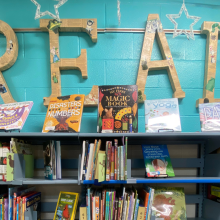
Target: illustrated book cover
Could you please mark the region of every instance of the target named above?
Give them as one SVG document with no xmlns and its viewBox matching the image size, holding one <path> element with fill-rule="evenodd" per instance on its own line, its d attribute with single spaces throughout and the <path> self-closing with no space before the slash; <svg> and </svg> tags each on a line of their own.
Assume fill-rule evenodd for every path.
<svg viewBox="0 0 220 220">
<path fill-rule="evenodd" d="M 10 148 L 9 143 L 0 143 L 0 180 L 6 181 L 7 165 L 7 153 L 11 152 L 10 151 Z"/>
<path fill-rule="evenodd" d="M 28 101 L 26 102 L 15 102 L 17 103 L 4 104 L 0 105 L 0 129 L 5 130 L 20 130 L 22 129 L 27 118 L 33 105 L 33 103 L 32 101 Z"/>
<path fill-rule="evenodd" d="M 78 203 L 79 195 L 78 193 L 68 192 L 63 192 L 61 191 L 59 195 L 59 196 L 56 208 L 55 213 L 53 220 L 74 220 L 77 208 Z"/>
<path fill-rule="evenodd" d="M 78 95 L 73 95 L 57 97 L 51 98 L 50 101 L 47 112 L 42 132 L 44 133 L 51 132 L 80 132 L 81 121 L 83 110 L 84 101 L 85 95 L 80 95 L 76 94 Z"/>
<path fill-rule="evenodd" d="M 170 98 L 172 99 L 167 99 L 149 100 L 145 100 L 145 131 L 148 132 L 173 131 L 177 131 L 180 132 L 181 130 L 181 126 L 179 110 L 178 99 L 176 98 Z"/>
<path fill-rule="evenodd" d="M 203 104 L 199 104 L 199 111 L 200 117 L 201 131 L 220 131 L 220 103 L 205 103 Z"/>
<path fill-rule="evenodd" d="M 13 181 L 14 179 L 14 153 L 7 153 L 7 164 L 6 173 L 7 171 L 6 176 L 6 181 Z"/>
<path fill-rule="evenodd" d="M 104 133 L 138 133 L 138 89 L 136 85 L 116 85 L 114 86 L 99 86 L 99 98 L 98 113 L 98 117 L 97 132 Z"/>
<path fill-rule="evenodd" d="M 155 188 L 153 201 L 152 208 L 151 218 L 163 220 L 167 219 L 174 220 L 187 220 L 186 213 L 186 209 L 185 196 L 184 189 L 180 187 L 167 187 L 161 188 L 157 187 L 159 188 Z"/>
<path fill-rule="evenodd" d="M 170 158 L 168 150 L 167 145 L 142 145 L 142 149 L 144 160 L 146 171 L 146 177 L 173 177 L 175 176 L 174 172 Z"/>
</svg>

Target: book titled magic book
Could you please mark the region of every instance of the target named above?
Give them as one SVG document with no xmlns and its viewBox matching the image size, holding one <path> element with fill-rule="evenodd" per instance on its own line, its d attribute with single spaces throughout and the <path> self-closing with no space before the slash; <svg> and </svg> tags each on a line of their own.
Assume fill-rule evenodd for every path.
<svg viewBox="0 0 220 220">
<path fill-rule="evenodd" d="M 116 85 L 114 86 L 99 86 L 99 95 L 98 116 L 98 120 L 97 131 L 101 133 L 138 133 L 138 89 L 136 85 Z"/>
<path fill-rule="evenodd" d="M 83 111 L 84 99 L 85 95 L 80 95 L 76 94 L 78 95 L 73 95 L 57 97 L 51 98 L 50 101 L 47 112 L 43 128 L 43 133 L 52 132 L 78 132 L 80 131 L 81 121 Z"/>
</svg>

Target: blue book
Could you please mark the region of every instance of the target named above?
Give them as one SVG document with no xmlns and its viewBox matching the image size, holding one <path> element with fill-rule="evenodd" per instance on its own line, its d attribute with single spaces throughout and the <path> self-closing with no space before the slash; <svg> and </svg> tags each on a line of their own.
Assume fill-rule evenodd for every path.
<svg viewBox="0 0 220 220">
<path fill-rule="evenodd" d="M 137 198 L 136 204 L 134 216 L 134 220 L 137 220 L 138 210 L 139 208 L 139 204 L 140 200 L 138 199 Z"/>
<path fill-rule="evenodd" d="M 2 220 L 2 204 L 0 202 L 0 220 Z M 0 198 L 0 200 L 1 200 L 1 199 Z"/>
<path fill-rule="evenodd" d="M 87 213 L 87 220 L 90 220 L 90 188 L 88 188 L 87 191 L 88 196 L 88 200 Z"/>
</svg>

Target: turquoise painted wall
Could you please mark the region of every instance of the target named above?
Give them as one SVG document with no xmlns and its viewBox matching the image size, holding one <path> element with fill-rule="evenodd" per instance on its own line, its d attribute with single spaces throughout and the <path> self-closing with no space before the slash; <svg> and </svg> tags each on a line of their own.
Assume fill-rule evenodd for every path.
<svg viewBox="0 0 220 220">
<path fill-rule="evenodd" d="M 93 85 L 130 84 L 135 84 L 137 75 L 144 33 L 98 33 L 98 43 L 93 44 L 88 35 L 84 33 L 60 33 L 60 58 L 75 58 L 80 55 L 80 49 L 87 49 L 88 69 L 88 79 L 82 79 L 80 72 L 76 70 L 62 71 L 62 96 L 76 93 L 88 94 Z M 4 76 L 13 96 L 16 101 L 34 101 L 34 105 L 22 131 L 27 132 L 41 132 L 47 109 L 43 105 L 43 98 L 50 95 L 51 88 L 50 82 L 49 39 L 48 33 L 37 32 L 35 33 L 16 33 L 19 44 L 19 54 L 16 63 L 9 69 L 3 72 Z M 171 34 L 166 34 L 182 88 L 187 95 L 184 99 L 179 101 L 182 127 L 183 132 L 191 132 L 200 131 L 199 116 L 198 111 L 195 107 L 196 100 L 202 97 L 202 92 L 204 76 L 206 35 L 197 35 L 194 40 L 187 40 L 186 36 L 180 36 L 174 39 Z M 177 14 L 182 4 L 182 0 L 121 0 L 121 28 L 145 28 L 147 18 L 149 13 L 159 13 L 164 29 L 173 29 L 173 24 L 167 19 L 166 14 Z M 98 28 L 118 28 L 117 13 L 117 0 L 70 0 L 59 9 L 61 18 L 98 18 Z M 13 28 L 39 28 L 39 20 L 34 20 L 36 6 L 29 0 L 8 0 L 0 2 L 0 19 L 6 22 Z M 201 29 L 202 21 L 213 21 L 220 22 L 220 2 L 216 0 L 185 0 L 190 15 L 195 15 L 203 18 L 194 26 L 195 30 Z M 166 70 L 150 72 L 146 85 L 145 93 L 148 99 L 172 98 L 172 91 Z M 97 108 L 84 108 L 81 132 L 96 132 L 97 114 Z M 144 132 L 144 105 L 139 104 L 139 132 Z M 42 11 L 47 10 L 53 11 L 54 0 L 37 0 L 42 6 Z M 217 71 L 215 97 L 220 97 L 220 76 L 219 71 L 220 55 L 217 60 Z M 192 20 L 187 20 L 184 15 L 178 20 L 179 28 L 189 29 Z M 160 60 L 161 56 L 157 43 L 155 41 L 151 60 Z M 6 41 L 3 35 L 0 35 L 0 57 L 5 53 Z"/>
</svg>

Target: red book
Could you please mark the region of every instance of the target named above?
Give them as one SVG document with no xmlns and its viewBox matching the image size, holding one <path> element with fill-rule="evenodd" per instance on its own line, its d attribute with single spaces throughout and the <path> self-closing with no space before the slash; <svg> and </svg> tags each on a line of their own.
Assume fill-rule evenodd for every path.
<svg viewBox="0 0 220 220">
<path fill-rule="evenodd" d="M 115 147 L 113 146 L 111 146 L 111 174 L 110 179 L 113 180 L 114 180 L 114 176 L 115 170 L 114 166 L 115 160 Z"/>
<path fill-rule="evenodd" d="M 114 179 L 117 180 L 117 172 L 118 166 L 117 168 L 118 158 L 118 141 L 116 138 L 114 141 L 115 145 L 115 149 L 114 156 L 115 157 L 114 160 L 114 169 L 115 167 L 114 174 Z"/>
<path fill-rule="evenodd" d="M 117 214 L 118 212 L 117 216 L 118 214 L 117 219 L 118 220 L 120 220 L 121 212 L 121 200 L 122 202 L 121 198 L 119 198 L 118 209 Z"/>
<path fill-rule="evenodd" d="M 109 181 L 110 179 L 111 164 L 111 143 L 109 140 L 108 145 L 107 158 L 107 162 L 106 177 L 106 181 Z"/>
</svg>

